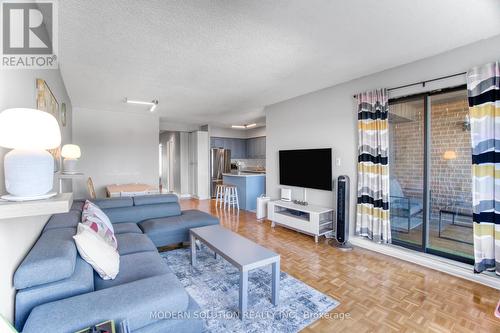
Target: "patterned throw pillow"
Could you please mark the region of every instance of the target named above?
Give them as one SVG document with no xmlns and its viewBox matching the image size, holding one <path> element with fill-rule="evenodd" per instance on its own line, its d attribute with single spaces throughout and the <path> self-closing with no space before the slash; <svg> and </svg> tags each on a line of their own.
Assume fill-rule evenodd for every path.
<svg viewBox="0 0 500 333">
<path fill-rule="evenodd" d="M 106 224 L 102 220 L 95 216 L 87 216 L 82 224 L 87 226 L 96 233 L 111 246 L 115 249 L 117 249 L 117 240 L 112 230 L 108 228 Z"/>
<path fill-rule="evenodd" d="M 77 234 L 73 236 L 80 256 L 93 267 L 96 272 L 105 280 L 114 279 L 119 272 L 120 258 L 118 251 L 112 247 L 95 232 L 86 225 L 79 223 Z"/>
<path fill-rule="evenodd" d="M 82 222 L 86 221 L 88 217 L 92 216 L 96 217 L 102 221 L 107 227 L 109 229 L 114 233 L 114 229 L 112 224 L 107 215 L 96 205 L 88 200 L 87 199 L 83 207 L 82 214 Z"/>
</svg>

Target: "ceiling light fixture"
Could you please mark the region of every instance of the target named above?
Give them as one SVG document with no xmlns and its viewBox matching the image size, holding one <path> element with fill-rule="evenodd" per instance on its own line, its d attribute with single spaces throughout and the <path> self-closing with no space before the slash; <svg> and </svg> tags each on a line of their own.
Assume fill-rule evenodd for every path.
<svg viewBox="0 0 500 333">
<path fill-rule="evenodd" d="M 157 99 L 152 100 L 154 101 L 149 102 L 134 100 L 130 100 L 127 98 L 125 98 L 125 103 L 132 104 L 146 105 L 151 106 L 149 110 L 150 112 L 154 112 L 159 102 Z"/>
<path fill-rule="evenodd" d="M 251 124 L 241 125 L 233 125 L 230 127 L 237 129 L 246 129 L 251 128 L 257 126 L 256 122 Z"/>
</svg>

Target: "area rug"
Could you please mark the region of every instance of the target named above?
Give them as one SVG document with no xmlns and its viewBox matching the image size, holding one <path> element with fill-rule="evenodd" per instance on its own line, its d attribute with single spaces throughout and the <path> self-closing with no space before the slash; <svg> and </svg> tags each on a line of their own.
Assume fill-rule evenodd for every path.
<svg viewBox="0 0 500 333">
<path fill-rule="evenodd" d="M 339 302 L 281 271 L 280 278 L 280 301 L 278 306 L 273 306 L 270 300 L 271 294 L 271 269 L 266 267 L 250 271 L 249 276 L 248 303 L 248 312 L 249 316 L 242 321 L 238 317 L 239 271 L 220 256 L 216 260 L 212 251 L 202 245 L 202 250 L 197 252 L 197 265 L 193 268 L 190 264 L 190 250 L 186 248 L 163 252 L 162 255 L 190 295 L 200 306 L 203 314 L 199 316 L 205 320 L 205 332 L 297 332 L 318 319 L 324 314 L 338 306 Z"/>
</svg>

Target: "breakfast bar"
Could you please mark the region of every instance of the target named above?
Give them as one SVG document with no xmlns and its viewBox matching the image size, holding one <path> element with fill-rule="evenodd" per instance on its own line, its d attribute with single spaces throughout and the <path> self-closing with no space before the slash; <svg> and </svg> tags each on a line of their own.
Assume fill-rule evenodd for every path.
<svg viewBox="0 0 500 333">
<path fill-rule="evenodd" d="M 254 211 L 256 210 L 256 199 L 263 194 L 265 194 L 265 183 L 266 175 L 261 173 L 252 173 L 243 172 L 239 173 L 223 173 L 223 180 L 224 184 L 228 184 L 235 185 L 238 191 L 238 196 L 240 208 L 245 210 Z"/>
</svg>

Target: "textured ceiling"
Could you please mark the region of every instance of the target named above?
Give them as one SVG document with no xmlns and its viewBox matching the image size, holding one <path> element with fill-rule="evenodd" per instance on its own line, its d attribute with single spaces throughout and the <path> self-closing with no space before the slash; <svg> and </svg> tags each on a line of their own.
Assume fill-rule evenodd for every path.
<svg viewBox="0 0 500 333">
<path fill-rule="evenodd" d="M 123 98 L 150 100 L 157 97 L 160 102 L 157 111 L 162 119 L 180 122 L 220 125 L 251 122 L 262 119 L 264 106 L 355 78 L 430 56 L 485 38 L 500 34 L 500 2 L 496 0 L 469 1 L 465 0 L 377 0 L 330 0 L 248 1 L 228 0 L 224 1 L 100 0 L 62 0 L 60 4 L 60 61 L 62 74 L 74 106 L 109 110 L 147 112 L 147 107 L 124 105 Z"/>
</svg>

